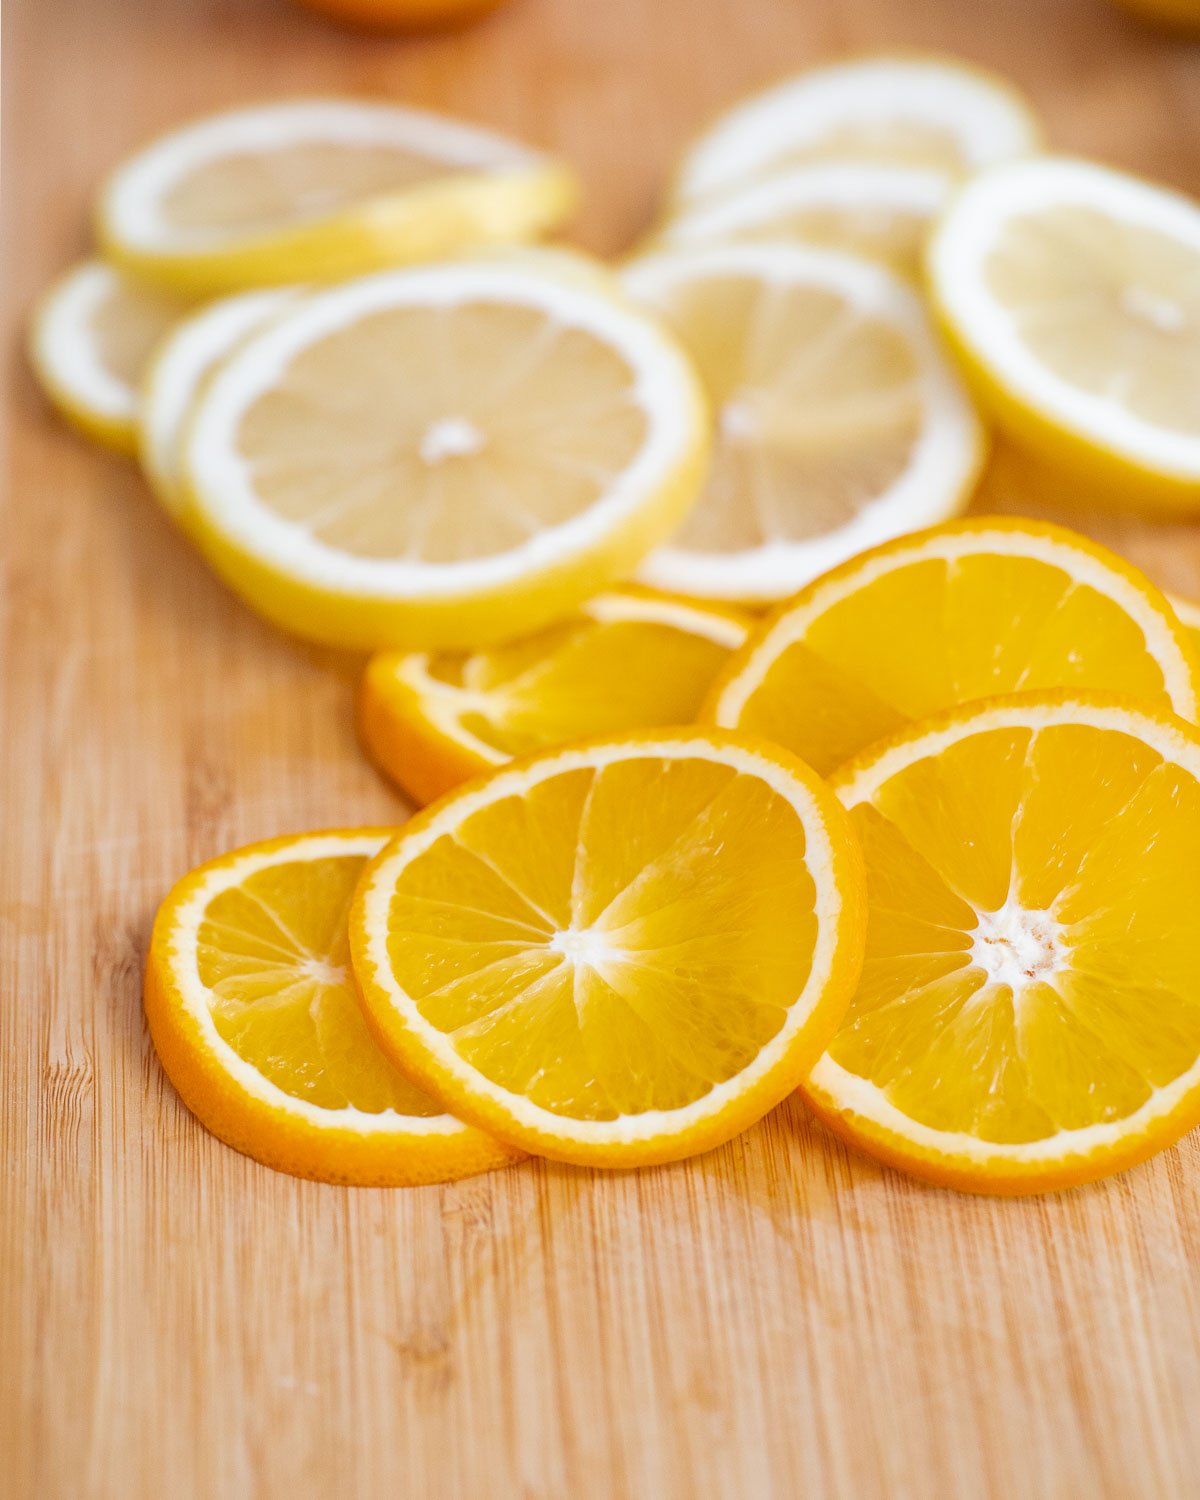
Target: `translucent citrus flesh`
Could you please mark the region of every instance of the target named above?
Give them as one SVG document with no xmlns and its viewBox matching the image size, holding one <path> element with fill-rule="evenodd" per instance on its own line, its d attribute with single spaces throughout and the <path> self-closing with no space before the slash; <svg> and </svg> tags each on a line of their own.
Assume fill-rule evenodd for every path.
<svg viewBox="0 0 1200 1500">
<path fill-rule="evenodd" d="M 409 307 L 376 311 L 300 351 L 281 374 L 278 383 L 248 406 L 235 438 L 262 502 L 336 550 L 367 558 L 399 558 L 443 564 L 512 550 L 546 527 L 560 525 L 595 502 L 644 443 L 647 427 L 630 368 L 611 348 L 581 330 L 564 328 L 536 309 L 480 301 L 447 308 Z"/>
<path fill-rule="evenodd" d="M 921 251 L 930 226 L 928 215 L 890 205 L 867 205 L 859 207 L 833 205 L 789 208 L 725 230 L 711 238 L 722 243 L 752 243 L 790 240 L 856 253 L 885 263 L 913 278 L 919 270 Z"/>
<path fill-rule="evenodd" d="M 426 1020 L 485 1078 L 556 1114 L 591 1122 L 684 1107 L 743 1070 L 782 1027 L 809 974 L 817 930 L 815 885 L 804 862 L 805 832 L 794 809 L 763 782 L 711 761 L 646 756 L 552 775 L 524 792 L 483 806 L 402 869 L 388 915 L 388 951 L 394 977 Z"/>
<path fill-rule="evenodd" d="M 730 647 L 676 626 L 644 620 L 603 619 L 584 612 L 516 644 L 481 653 L 446 653 L 405 660 L 405 679 L 421 687 L 431 717 L 457 724 L 463 731 L 505 756 L 518 756 L 574 739 L 638 728 L 692 723 L 715 676 L 730 656 Z"/>
<path fill-rule="evenodd" d="M 894 327 L 857 310 L 832 290 L 775 283 L 744 275 L 715 276 L 674 283 L 660 308 L 694 358 L 717 412 L 718 437 L 708 486 L 672 543 L 689 551 L 720 554 L 755 549 L 776 541 L 798 541 L 839 529 L 884 492 L 907 467 L 922 424 L 920 373 L 910 344 Z"/>
<path fill-rule="evenodd" d="M 371 145 L 326 141 L 303 141 L 273 149 L 233 153 L 198 164 L 175 180 L 159 205 L 163 221 L 175 230 L 209 229 L 252 234 L 317 219 L 375 196 L 412 187 L 434 178 L 443 178 L 462 170 L 451 163 L 392 145 Z"/>
<path fill-rule="evenodd" d="M 1049 688 L 1101 689 L 1136 695 L 1170 711 L 1162 667 L 1148 649 L 1142 629 L 1119 603 L 1055 566 L 1031 557 L 984 553 L 948 559 L 933 557 L 900 565 L 838 599 L 809 625 L 801 639 L 784 647 L 738 715 L 738 727 L 776 739 L 825 774 L 869 744 L 909 722 L 961 703 L 1000 694 Z"/>
<path fill-rule="evenodd" d="M 90 329 L 101 365 L 125 385 L 136 389 L 155 346 L 172 326 L 194 306 L 194 302 L 160 291 L 123 277 L 117 277 L 110 295 L 95 307 L 90 320 Z"/>
<path fill-rule="evenodd" d="M 984 267 L 990 291 L 1012 314 L 1019 337 L 1051 372 L 1084 392 L 1114 400 L 1153 426 L 1194 438 L 1200 429 L 1200 256 L 1192 249 L 1155 230 L 1126 222 L 1093 208 L 1072 205 L 1016 216 L 1006 226 Z"/>
<path fill-rule="evenodd" d="M 833 125 L 816 139 L 800 143 L 784 143 L 754 167 L 754 177 L 764 176 L 799 165 L 841 161 L 883 163 L 897 166 L 935 168 L 958 176 L 969 171 L 972 165 L 964 156 L 961 143 L 952 132 L 935 125 L 901 117 Z"/>
<path fill-rule="evenodd" d="M 1006 1145 L 1043 1140 L 1065 1130 L 1124 1119 L 1193 1065 L 1200 1054 L 1200 985 L 1194 920 L 1200 895 L 1200 788 L 1194 778 L 1130 734 L 1080 725 L 984 730 L 903 768 L 851 814 L 864 851 L 870 892 L 867 957 L 860 987 L 829 1053 L 843 1068 L 873 1082 L 894 1106 L 924 1125 Z"/>
<path fill-rule="evenodd" d="M 236 1053 L 287 1094 L 330 1110 L 351 1107 L 370 1114 L 391 1110 L 403 1115 L 434 1116 L 442 1109 L 395 1070 L 370 1037 L 352 987 L 347 930 L 347 910 L 367 856 L 354 854 L 273 864 L 245 877 L 240 884 L 218 893 L 208 904 L 196 937 L 199 980 L 213 996 L 212 1013 L 218 1032 Z"/>
</svg>

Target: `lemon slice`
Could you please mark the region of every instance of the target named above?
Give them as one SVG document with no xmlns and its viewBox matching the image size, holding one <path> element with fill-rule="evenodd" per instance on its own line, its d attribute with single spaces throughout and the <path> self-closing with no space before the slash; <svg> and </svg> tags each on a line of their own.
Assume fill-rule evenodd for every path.
<svg viewBox="0 0 1200 1500">
<path fill-rule="evenodd" d="M 298 292 L 290 288 L 268 288 L 214 301 L 177 323 L 158 345 L 143 377 L 138 429 L 139 456 L 154 494 L 176 520 L 186 510 L 178 455 L 187 418 L 199 390 L 220 362 L 252 333 L 265 326 L 294 300 Z"/>
<path fill-rule="evenodd" d="M 151 1036 L 168 1075 L 188 1108 L 221 1140 L 267 1165 L 307 1178 L 369 1185 L 404 1185 L 448 1180 L 506 1164 L 521 1155 L 453 1118 L 393 1068 L 370 1037 L 354 991 L 347 949 L 347 914 L 354 887 L 368 861 L 388 842 L 389 830 L 353 829 L 304 834 L 253 844 L 203 865 L 179 882 L 161 907 L 154 925 L 146 974 L 145 1001 Z"/>
<path fill-rule="evenodd" d="M 761 1117 L 797 1085 L 841 1019 L 860 967 L 863 877 L 837 801 L 809 769 L 766 744 L 695 730 L 589 742 L 516 763 L 452 794 L 415 818 L 367 869 L 350 920 L 353 964 L 380 1043 L 447 1107 L 500 1137 L 556 1159 L 616 1167 L 675 1160 L 712 1147 Z"/>
<path fill-rule="evenodd" d="M 1189 511 L 1200 509 L 1200 204 L 1101 166 L 1075 160 L 1046 158 L 1001 167 L 963 188 L 934 232 L 927 251 L 931 292 L 939 317 L 982 397 L 1015 441 L 1140 506 Z"/>
<path fill-rule="evenodd" d="M 1183 722 L 1118 698 L 1059 693 L 995 700 L 913 727 L 847 766 L 833 782 L 863 845 L 870 892 L 866 964 L 848 1015 L 803 1090 L 831 1128 L 875 1155 L 926 1178 L 977 1191 L 1024 1192 L 1065 1187 L 1128 1167 L 1175 1140 L 1200 1120 L 1200 939 L 1194 917 L 1200 901 L 1200 738 Z"/>
<path fill-rule="evenodd" d="M 626 588 L 596 596 L 555 626 L 504 647 L 467 653 L 377 653 L 368 664 L 359 701 L 362 738 L 374 761 L 420 804 L 431 801 L 462 781 L 523 755 L 589 736 L 692 722 L 720 668 L 746 639 L 749 621 L 739 614 L 648 591 Z"/>
<path fill-rule="evenodd" d="M 769 736 L 824 772 L 908 723 L 971 700 L 1026 690 L 1060 688 L 1113 691 L 1135 695 L 1164 710 L 1195 720 L 1200 694 L 1200 670 L 1185 632 L 1165 599 L 1142 574 L 1114 554 L 1067 529 L 1035 521 L 972 517 L 885 545 L 820 578 L 779 611 L 731 662 L 714 689 L 705 713 L 716 723 Z"/>
<path fill-rule="evenodd" d="M 687 206 L 663 224 L 656 239 L 663 248 L 678 249 L 717 243 L 795 240 L 859 254 L 883 262 L 912 279 L 919 274 L 922 253 L 930 225 L 949 197 L 954 178 L 937 169 L 854 162 L 833 162 L 794 168 L 774 174 L 710 203 Z"/>
<path fill-rule="evenodd" d="M 216 373 L 197 403 L 185 442 L 184 465 L 191 502 L 186 520 L 220 572 L 263 614 L 301 635 L 346 646 L 481 647 L 535 630 L 631 569 L 684 515 L 702 483 L 709 441 L 704 396 L 686 356 L 654 323 L 578 276 L 550 275 L 518 260 L 466 262 L 384 274 L 314 294 L 239 348 Z"/>
<path fill-rule="evenodd" d="M 1169 601 L 1185 631 L 1194 653 L 1200 660 L 1200 604 L 1171 594 Z"/>
<path fill-rule="evenodd" d="M 390 265 L 435 259 L 470 248 L 528 240 L 557 226 L 571 213 L 578 195 L 575 177 L 565 166 L 498 135 L 429 113 L 384 104 L 330 98 L 273 103 L 211 116 L 165 135 L 119 166 L 101 192 L 96 229 L 107 254 L 144 277 L 197 292 L 237 291 L 251 286 L 343 277 Z"/>
<path fill-rule="evenodd" d="M 964 508 L 983 460 L 984 435 L 957 377 L 942 356 L 916 294 L 893 274 L 858 257 L 798 245 L 742 244 L 666 252 L 629 263 L 623 281 L 631 295 L 659 311 L 692 353 L 717 413 L 717 445 L 709 481 L 700 502 L 679 531 L 640 569 L 643 582 L 696 597 L 762 603 L 782 598 L 848 556 L 902 532 L 945 519 Z"/>
<path fill-rule="evenodd" d="M 677 173 L 671 194 L 675 202 L 698 200 L 739 188 L 756 178 L 805 161 L 861 161 L 932 168 L 958 176 L 1038 149 L 1041 130 L 1028 104 L 1005 79 L 957 61 L 922 56 L 878 56 L 855 59 L 799 74 L 748 98 L 717 119 L 688 150 Z"/>
<path fill-rule="evenodd" d="M 30 345 L 31 360 L 44 390 L 61 412 L 86 435 L 120 452 L 134 453 L 137 445 L 138 386 L 147 362 L 157 343 L 190 308 L 191 302 L 133 281 L 102 261 L 88 260 L 70 270 L 43 298 L 33 320 Z"/>
</svg>

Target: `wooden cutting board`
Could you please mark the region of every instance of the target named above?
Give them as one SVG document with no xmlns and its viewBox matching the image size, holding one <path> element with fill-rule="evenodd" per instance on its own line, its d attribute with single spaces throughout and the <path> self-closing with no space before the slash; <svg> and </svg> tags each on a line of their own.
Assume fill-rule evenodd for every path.
<svg viewBox="0 0 1200 1500">
<path fill-rule="evenodd" d="M 440 1189 L 349 1191 L 287 1179 L 230 1152 L 191 1120 L 164 1079 L 146 1037 L 138 989 L 155 904 L 186 868 L 241 841 L 322 824 L 398 820 L 407 813 L 357 753 L 350 721 L 356 662 L 304 649 L 263 626 L 212 580 L 151 504 L 131 466 L 89 449 L 46 411 L 25 370 L 19 338 L 32 296 L 85 246 L 89 192 L 125 150 L 180 117 L 263 95 L 359 90 L 461 112 L 563 151 L 581 167 L 591 193 L 578 232 L 590 248 L 617 251 L 646 223 L 671 157 L 713 108 L 772 75 L 855 48 L 907 45 L 955 51 L 1011 72 L 1043 109 L 1053 141 L 1200 191 L 1200 51 L 1080 0 L 520 0 L 468 32 L 409 42 L 354 37 L 270 0 L 8 0 L 5 212 L 11 482 L 0 523 L 5 579 L 0 785 L 0 1029 L 4 1262 L 0 1270 L 0 1491 L 16 1500 L 449 1500 L 478 1495 L 525 1500 L 690 1500 L 697 1496 L 939 1500 L 1009 1497 L 1163 1500 L 1200 1494 L 1200 1140 L 1104 1185 L 1027 1202 L 982 1201 L 920 1187 L 839 1147 L 794 1104 L 717 1153 L 668 1169 L 604 1176 L 538 1163 Z M 1163 578 L 1200 596 L 1200 531 L 1095 523 Z M 999 502 L 1022 508 L 1022 481 L 998 480 Z"/>
</svg>

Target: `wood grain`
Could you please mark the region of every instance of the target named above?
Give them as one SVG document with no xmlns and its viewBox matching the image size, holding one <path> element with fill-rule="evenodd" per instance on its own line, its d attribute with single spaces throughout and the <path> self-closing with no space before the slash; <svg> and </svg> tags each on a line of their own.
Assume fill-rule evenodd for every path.
<svg viewBox="0 0 1200 1500">
<path fill-rule="evenodd" d="M 225 1149 L 187 1116 L 157 1067 L 140 1015 L 141 960 L 155 903 L 185 868 L 242 840 L 322 824 L 400 819 L 405 812 L 355 752 L 349 713 L 355 663 L 306 651 L 259 624 L 211 580 L 150 504 L 132 469 L 87 448 L 50 417 L 30 383 L 18 345 L 30 299 L 83 245 L 91 186 L 120 154 L 162 125 L 231 101 L 306 90 L 367 91 L 460 111 L 568 153 L 591 189 L 578 233 L 595 250 L 617 250 L 646 222 L 668 162 L 710 109 L 775 73 L 852 48 L 902 44 L 953 50 L 1012 72 L 1043 109 L 1053 140 L 1200 191 L 1200 52 L 1082 0 L 528 0 L 461 34 L 408 42 L 355 38 L 270 0 L 10 0 L 7 20 L 5 293 L 9 364 L 0 755 L 0 1056 L 4 1057 L 0 1307 L 0 1490 L 21 1500 L 280 1500 L 487 1495 L 528 1500 L 777 1496 L 1165 1500 L 1197 1494 L 1200 1448 L 1200 1150 L 1195 1139 L 1109 1184 L 1041 1200 L 993 1203 L 925 1189 L 845 1152 L 794 1104 L 710 1157 L 667 1169 L 604 1177 L 538 1163 L 442 1189 L 387 1192 L 325 1188 L 276 1175 Z M 1200 533 L 1120 522 L 1114 534 L 1158 575 L 1200 595 Z M 1023 480 L 1000 473 L 1000 501 L 1021 508 Z"/>
</svg>

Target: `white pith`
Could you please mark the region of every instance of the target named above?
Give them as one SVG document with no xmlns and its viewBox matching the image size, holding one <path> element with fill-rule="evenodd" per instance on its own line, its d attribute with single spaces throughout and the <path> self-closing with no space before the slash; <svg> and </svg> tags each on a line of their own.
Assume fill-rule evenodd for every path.
<svg viewBox="0 0 1200 1500">
<path fill-rule="evenodd" d="M 450 1136 L 469 1129 L 452 1115 L 417 1116 L 403 1115 L 390 1108 L 376 1114 L 351 1107 L 332 1109 L 308 1103 L 278 1088 L 234 1050 L 220 1034 L 212 1017 L 210 992 L 200 979 L 197 956 L 198 932 L 208 906 L 220 892 L 239 886 L 247 877 L 274 864 L 351 855 L 375 856 L 388 840 L 389 834 L 318 833 L 300 836 L 269 849 L 250 849 L 238 858 L 214 866 L 176 910 L 171 931 L 171 971 L 185 1009 L 202 1033 L 207 1049 L 219 1059 L 223 1070 L 252 1098 L 315 1129 L 332 1132 L 351 1130 L 357 1134 Z"/>
<path fill-rule="evenodd" d="M 748 1092 L 770 1071 L 821 998 L 832 972 L 842 899 L 833 878 L 834 849 L 820 809 L 806 786 L 794 780 L 785 768 L 745 747 L 723 744 L 716 748 L 693 740 L 639 739 L 626 745 L 585 746 L 539 757 L 536 763 L 493 775 L 485 786 L 460 796 L 380 862 L 360 890 L 367 971 L 361 978 L 383 992 L 407 1031 L 417 1037 L 468 1097 L 484 1097 L 500 1105 L 512 1119 L 547 1138 L 596 1144 L 658 1140 L 683 1132 L 720 1113 L 732 1099 Z M 806 836 L 805 863 L 815 883 L 818 931 L 808 982 L 791 1007 L 783 1027 L 745 1069 L 683 1109 L 653 1110 L 608 1121 L 581 1120 L 538 1107 L 527 1098 L 491 1082 L 458 1055 L 449 1037 L 426 1022 L 413 1001 L 397 986 L 388 959 L 389 909 L 396 883 L 404 868 L 440 838 L 488 803 L 524 793 L 543 780 L 579 769 L 598 769 L 624 759 L 706 759 L 761 779 L 796 810 Z M 560 934 L 558 945 L 567 962 L 605 962 L 597 935 L 576 932 Z"/>
<path fill-rule="evenodd" d="M 915 355 L 922 390 L 923 422 L 908 465 L 893 484 L 844 525 L 821 536 L 790 542 L 777 540 L 754 548 L 720 554 L 663 544 L 644 560 L 637 577 L 654 587 L 720 600 L 773 600 L 786 596 L 850 557 L 901 534 L 949 519 L 962 509 L 983 450 L 983 433 L 970 401 L 940 349 L 917 295 L 896 276 L 875 263 L 838 251 L 788 244 L 763 243 L 702 246 L 651 255 L 627 265 L 621 278 L 629 294 L 651 306 L 662 304 L 674 287 L 721 277 L 743 276 L 798 287 L 816 287 L 841 297 L 858 313 L 887 324 L 901 334 Z M 733 421 L 748 437 L 751 413 L 730 418 L 722 412 L 720 420 Z"/>
<path fill-rule="evenodd" d="M 1147 649 L 1163 672 L 1164 688 L 1177 715 L 1193 721 L 1198 708 L 1191 664 L 1167 616 L 1155 608 L 1143 589 L 1088 550 L 1074 547 L 1052 535 L 1005 528 L 963 527 L 897 545 L 810 589 L 805 598 L 785 612 L 758 641 L 738 673 L 723 687 L 715 708 L 716 723 L 735 728 L 748 700 L 761 688 L 772 665 L 788 647 L 804 637 L 812 624 L 832 606 L 897 569 L 934 558 L 949 561 L 977 555 L 1024 556 L 1061 570 L 1078 584 L 1089 586 L 1118 603 L 1142 629 Z"/>
<path fill-rule="evenodd" d="M 1196 253 L 1196 274 L 1200 277 L 1200 205 L 1167 190 L 1087 162 L 1063 158 L 1041 158 L 1004 166 L 967 185 L 956 197 L 930 240 L 929 263 L 935 296 L 957 335 L 1004 390 L 1075 434 L 1131 462 L 1184 481 L 1200 481 L 1200 438 L 1160 428 L 1126 408 L 1119 399 L 1085 391 L 1048 369 L 1021 338 L 1006 307 L 993 295 L 985 277 L 988 256 L 1013 218 L 1074 206 L 1096 210 L 1118 221 L 1154 230 Z M 1170 316 L 1170 308 L 1142 306 L 1141 315 L 1161 320 Z M 1141 289 L 1131 285 L 1129 295 L 1137 296 Z"/>
<path fill-rule="evenodd" d="M 160 346 L 146 378 L 140 416 L 142 458 L 148 470 L 158 482 L 162 496 L 174 498 L 179 481 L 178 450 L 188 411 L 207 374 L 239 343 L 283 310 L 298 293 L 294 288 L 273 288 L 241 294 L 210 304 L 181 323 Z"/>
<path fill-rule="evenodd" d="M 678 178 L 677 193 L 681 198 L 695 198 L 724 188 L 783 149 L 814 144 L 839 126 L 906 121 L 939 127 L 955 138 L 968 164 L 975 168 L 1034 150 L 1038 142 L 1037 129 L 1026 106 L 1014 93 L 976 73 L 931 59 L 875 58 L 821 68 L 778 84 L 729 111 L 706 132 L 688 154 Z"/>
<path fill-rule="evenodd" d="M 101 261 L 88 261 L 66 276 L 44 306 L 33 334 L 35 356 L 50 382 L 75 404 L 101 418 L 116 422 L 133 422 L 137 408 L 137 390 L 105 367 L 93 330 L 92 317 L 113 296 L 121 284 L 121 274 Z"/>
<path fill-rule="evenodd" d="M 923 1124 L 895 1106 L 874 1083 L 836 1063 L 827 1051 L 815 1065 L 804 1088 L 842 1116 L 859 1116 L 893 1135 L 901 1148 L 918 1146 L 926 1155 L 952 1164 L 955 1158 L 969 1160 L 972 1168 L 1035 1166 L 1084 1158 L 1150 1130 L 1157 1121 L 1169 1116 L 1200 1083 L 1200 1059 L 1167 1085 L 1156 1088 L 1144 1106 L 1116 1121 L 1062 1130 L 1029 1143 L 987 1142 L 964 1132 L 940 1130 Z M 1008 728 L 1038 731 L 1060 725 L 1085 726 L 1135 737 L 1200 781 L 1200 746 L 1168 722 L 1140 714 L 1136 709 L 1099 704 L 1083 699 L 1067 699 L 1054 705 L 1013 702 L 958 715 L 941 728 L 907 736 L 886 746 L 873 760 L 857 763 L 833 779 L 833 788 L 847 810 L 874 802 L 881 788 L 895 775 L 918 760 L 934 757 L 970 736 Z M 1071 961 L 1060 930 L 1049 929 L 1040 921 L 1046 913 L 1016 915 L 1010 912 L 1004 920 L 1009 929 L 1039 927 L 1038 951 L 1059 969 Z M 1022 971 L 1017 980 L 1032 982 Z"/>
<path fill-rule="evenodd" d="M 373 275 L 311 296 L 239 348 L 215 375 L 199 402 L 184 442 L 184 464 L 196 503 L 214 528 L 251 556 L 314 586 L 360 597 L 431 599 L 515 583 L 597 546 L 631 520 L 668 479 L 698 439 L 694 377 L 681 352 L 648 320 L 591 290 L 495 260 L 459 263 Z M 563 328 L 582 330 L 619 353 L 634 374 L 634 397 L 646 415 L 648 432 L 642 447 L 594 503 L 562 524 L 547 527 L 515 548 L 483 558 L 442 565 L 354 556 L 331 548 L 261 503 L 254 489 L 249 468 L 234 446 L 238 425 L 247 408 L 278 381 L 292 359 L 309 346 L 375 312 L 402 306 L 451 308 L 472 303 L 506 303 L 535 309 Z"/>
<path fill-rule="evenodd" d="M 124 244 L 145 253 L 214 249 L 243 237 L 239 232 L 201 227 L 182 229 L 163 220 L 161 205 L 167 193 L 184 176 L 199 167 L 228 156 L 275 150 L 308 142 L 376 147 L 389 145 L 418 153 L 456 168 L 475 168 L 487 172 L 528 169 L 546 158 L 493 132 L 420 110 L 348 100 L 321 99 L 289 102 L 227 112 L 189 124 L 158 139 L 124 164 L 110 180 L 104 198 L 104 214 Z"/>
</svg>

